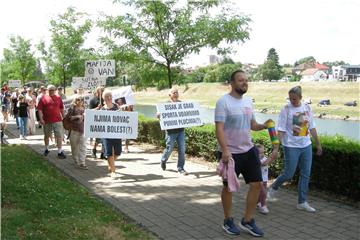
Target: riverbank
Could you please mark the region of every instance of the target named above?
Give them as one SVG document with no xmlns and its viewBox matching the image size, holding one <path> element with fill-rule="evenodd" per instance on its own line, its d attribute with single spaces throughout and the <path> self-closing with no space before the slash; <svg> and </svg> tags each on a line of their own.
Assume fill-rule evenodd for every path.
<svg viewBox="0 0 360 240">
<path fill-rule="evenodd" d="M 327 119 L 340 119 L 360 121 L 359 110 L 359 106 L 353 107 L 345 106 L 345 102 L 351 102 L 359 99 L 359 83 L 349 82 L 333 82 L 329 83 L 319 82 L 307 83 L 291 82 L 287 83 L 265 82 L 250 82 L 247 95 L 254 99 L 255 110 L 258 112 L 273 114 L 278 114 L 286 102 L 288 92 L 290 88 L 297 85 L 301 85 L 303 89 L 303 100 L 311 100 L 311 106 L 314 112 L 315 117 Z M 218 83 L 190 83 L 192 84 L 178 86 L 180 93 L 180 99 L 190 101 L 195 101 L 200 103 L 203 107 L 214 108 L 217 100 L 224 94 L 230 91 L 230 86 Z M 134 93 L 136 103 L 144 105 L 155 105 L 160 102 L 168 101 L 168 89 L 159 91 L 155 88 L 147 88 L 146 90 L 138 91 Z M 323 99 L 329 99 L 331 104 L 326 106 L 317 106 L 318 102 Z"/>
</svg>

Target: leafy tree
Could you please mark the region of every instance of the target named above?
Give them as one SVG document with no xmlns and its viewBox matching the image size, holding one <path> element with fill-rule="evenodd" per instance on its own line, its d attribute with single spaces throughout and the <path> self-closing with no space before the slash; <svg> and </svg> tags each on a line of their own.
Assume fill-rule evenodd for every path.
<svg viewBox="0 0 360 240">
<path fill-rule="evenodd" d="M 225 56 L 221 62 L 220 64 L 235 64 L 235 63 L 231 57 L 227 56 Z"/>
<path fill-rule="evenodd" d="M 136 64 L 129 64 L 126 70 L 128 77 L 128 79 L 131 83 L 136 85 L 137 89 L 141 89 L 145 88 L 149 86 L 156 86 L 158 90 L 159 89 L 163 89 L 166 85 L 166 80 L 167 76 L 166 69 L 161 67 L 156 64 L 144 61 L 143 61 Z"/>
<path fill-rule="evenodd" d="M 241 64 L 222 64 L 217 67 L 218 72 L 218 77 L 217 82 L 223 82 L 223 83 L 231 81 L 230 80 L 231 74 L 236 70 L 241 69 Z"/>
<path fill-rule="evenodd" d="M 220 7 L 224 1 L 220 0 L 205 1 L 207 0 L 181 2 L 173 1 L 150 0 L 146 1 L 140 0 L 129 0 L 127 1 L 115 0 L 117 2 L 122 2 L 129 6 L 134 8 L 134 12 L 116 17 L 108 16 L 98 24 L 109 34 L 101 39 L 102 42 L 107 44 L 112 49 L 111 45 L 115 45 L 131 54 L 136 56 L 137 60 L 150 62 L 165 68 L 167 73 L 167 84 L 169 88 L 172 87 L 173 81 L 172 66 L 175 64 L 181 64 L 182 60 L 188 55 L 192 53 L 199 53 L 202 48 L 207 47 L 218 50 L 219 53 L 225 54 L 230 52 L 230 48 L 221 48 L 220 45 L 225 42 L 229 44 L 238 42 L 242 42 L 249 38 L 249 29 L 248 25 L 250 21 L 249 17 L 240 15 L 233 9 L 223 8 L 219 14 L 211 17 L 210 10 L 216 7 Z M 115 39 L 121 39 L 121 41 L 115 41 Z"/>
<path fill-rule="evenodd" d="M 262 77 L 262 79 L 274 80 L 278 80 L 282 77 L 284 73 L 283 73 L 281 65 L 279 63 L 279 57 L 275 49 L 273 48 L 271 48 L 268 53 L 267 58 L 267 59 L 261 67 L 260 70 Z"/>
<path fill-rule="evenodd" d="M 296 66 L 303 63 L 316 63 L 316 59 L 312 56 L 308 56 L 308 57 L 303 58 L 299 60 L 294 63 L 294 66 Z"/>
<path fill-rule="evenodd" d="M 208 67 L 200 67 L 196 69 L 193 72 L 188 75 L 187 74 L 187 78 L 186 83 L 196 83 L 203 82 L 204 80 L 204 78 L 208 69 Z"/>
<path fill-rule="evenodd" d="M 85 40 L 85 36 L 84 35 L 90 31 L 92 24 L 90 20 L 84 19 L 85 15 L 84 13 L 76 12 L 75 8 L 69 7 L 64 14 L 58 16 L 58 18 L 50 21 L 51 43 L 48 49 L 46 49 L 45 45 L 42 41 L 38 46 L 39 50 L 42 52 L 46 65 L 47 74 L 51 82 L 64 85 L 64 90 L 66 86 L 70 81 L 73 76 L 84 76 L 84 60 L 83 56 L 85 55 L 86 49 L 81 49 Z"/>
<path fill-rule="evenodd" d="M 19 36 L 11 36 L 10 39 L 10 47 L 3 50 L 4 59 L 3 59 L 1 64 L 2 66 L 2 81 L 10 79 L 17 79 L 21 80 L 22 84 L 23 84 L 32 77 L 33 74 L 36 69 L 36 58 L 34 57 L 34 53 L 31 49 L 31 45 L 30 40 L 27 40 Z"/>
<path fill-rule="evenodd" d="M 39 59 L 37 59 L 36 62 L 36 68 L 32 75 L 32 79 L 35 80 L 44 80 L 45 76 L 42 70 L 42 67 Z"/>
<path fill-rule="evenodd" d="M 210 69 L 207 71 L 204 77 L 204 82 L 217 82 L 219 78 L 219 72 L 217 66 L 216 68 Z"/>
</svg>

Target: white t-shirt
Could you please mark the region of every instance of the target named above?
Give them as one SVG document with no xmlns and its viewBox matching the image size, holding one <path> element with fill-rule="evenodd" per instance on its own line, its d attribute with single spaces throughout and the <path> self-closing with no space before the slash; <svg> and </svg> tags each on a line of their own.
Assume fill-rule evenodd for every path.
<svg viewBox="0 0 360 240">
<path fill-rule="evenodd" d="M 263 182 L 267 182 L 268 180 L 268 165 L 264 166 L 261 166 L 262 176 L 262 180 Z M 260 161 L 262 165 L 267 159 L 268 158 L 264 156 Z"/>
<path fill-rule="evenodd" d="M 291 103 L 288 104 L 281 110 L 278 121 L 277 130 L 284 132 L 283 137 L 281 140 L 283 146 L 290 147 L 304 148 L 311 144 L 311 141 L 309 131 L 313 128 L 315 128 L 315 122 L 314 124 L 313 114 L 309 105 L 303 103 L 298 107 L 294 107 Z"/>
<path fill-rule="evenodd" d="M 251 98 L 245 97 L 240 98 L 242 99 L 233 98 L 230 94 L 226 94 L 219 99 L 216 104 L 215 113 L 215 122 L 224 122 L 224 133 L 228 148 L 231 153 L 235 154 L 240 153 L 244 153 L 250 150 L 254 145 L 251 139 L 250 131 L 251 129 L 251 122 L 255 117 L 253 111 L 253 104 Z M 222 151 L 219 145 L 217 150 Z"/>
</svg>

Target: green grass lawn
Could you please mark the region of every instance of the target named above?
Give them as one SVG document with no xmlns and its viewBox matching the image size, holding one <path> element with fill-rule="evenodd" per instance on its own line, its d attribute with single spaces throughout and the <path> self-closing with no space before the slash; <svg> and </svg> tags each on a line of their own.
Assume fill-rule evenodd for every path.
<svg viewBox="0 0 360 240">
<path fill-rule="evenodd" d="M 360 120 L 359 110 L 359 106 L 355 107 L 344 106 L 344 103 L 356 100 L 359 102 L 360 94 L 359 83 L 353 82 L 311 82 L 307 83 L 291 82 L 286 83 L 272 82 L 250 82 L 247 95 L 255 99 L 255 107 L 258 112 L 265 108 L 267 109 L 267 113 L 279 113 L 281 109 L 286 103 L 286 99 L 288 96 L 288 91 L 293 87 L 297 85 L 301 85 L 303 90 L 303 99 L 311 99 L 312 103 L 311 106 L 316 117 L 322 113 L 326 113 L 325 118 L 342 119 L 349 115 L 351 120 Z M 192 83 L 185 86 L 183 85 L 178 87 L 180 91 L 180 99 L 184 101 L 198 101 L 202 106 L 214 108 L 216 102 L 221 96 L 230 91 L 230 86 L 218 83 Z M 157 91 L 155 88 L 150 88 L 135 93 L 135 99 L 137 104 L 148 104 L 155 105 L 156 103 L 163 102 L 168 100 L 168 90 Z M 316 106 L 321 99 L 330 99 L 332 105 L 326 106 Z"/>
<path fill-rule="evenodd" d="M 1 154 L 1 182 L 2 186 L 1 203 L 2 212 L 1 217 L 1 239 L 82 239 L 155 239 L 155 237 L 133 224 L 129 223 L 108 205 L 102 202 L 91 194 L 88 190 L 69 179 L 53 167 L 42 157 L 25 147 L 17 145 L 2 145 Z"/>
</svg>

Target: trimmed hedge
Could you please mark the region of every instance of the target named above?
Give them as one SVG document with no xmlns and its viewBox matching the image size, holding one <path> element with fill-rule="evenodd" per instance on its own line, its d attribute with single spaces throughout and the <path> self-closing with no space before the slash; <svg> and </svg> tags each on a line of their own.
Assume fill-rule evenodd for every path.
<svg viewBox="0 0 360 240">
<path fill-rule="evenodd" d="M 360 200 L 360 143 L 345 138 L 340 136 L 320 136 L 323 152 L 322 156 L 316 156 L 316 147 L 313 147 L 313 161 L 311 177 L 311 185 L 319 189 L 328 191 L 346 196 L 357 201 Z M 213 162 L 217 161 L 215 156 L 216 150 L 216 144 L 215 127 L 212 123 L 200 127 L 186 128 L 186 153 L 195 156 L 204 158 L 207 161 Z M 156 119 L 147 118 L 141 115 L 139 117 L 139 130 L 138 141 L 150 143 L 159 146 L 165 147 L 165 132 L 161 131 L 159 121 Z M 252 132 L 252 136 L 254 143 L 260 143 L 265 146 L 267 156 L 271 150 L 271 143 L 267 131 L 261 131 L 259 132 Z M 275 178 L 281 173 L 283 166 L 283 152 L 280 148 L 280 157 L 270 167 L 270 175 Z M 292 183 L 297 183 L 299 173 L 297 172 Z"/>
</svg>

